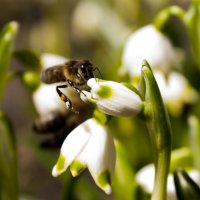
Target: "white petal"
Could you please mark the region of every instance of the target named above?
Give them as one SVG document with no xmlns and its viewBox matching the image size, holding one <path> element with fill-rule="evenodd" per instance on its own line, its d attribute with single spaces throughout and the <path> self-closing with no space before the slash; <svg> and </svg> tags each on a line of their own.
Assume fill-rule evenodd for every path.
<svg viewBox="0 0 200 200">
<path fill-rule="evenodd" d="M 101 125 L 96 122 L 95 129 L 86 147 L 83 152 L 79 155 L 78 159 L 81 161 L 86 163 L 91 174 L 97 185 L 104 190 L 107 194 L 111 193 L 110 179 L 114 169 L 116 157 L 114 143 L 112 135 L 108 133 L 105 127 Z"/>
<path fill-rule="evenodd" d="M 34 92 L 33 97 L 33 101 L 36 109 L 40 115 L 44 115 L 49 113 L 50 112 L 55 110 L 59 110 L 61 111 L 66 110 L 66 108 L 62 101 L 60 99 L 56 91 L 56 85 L 58 84 L 45 85 L 47 84 L 41 84 L 41 86 Z M 61 56 L 54 54 L 43 53 L 41 57 L 41 62 L 43 69 L 54 66 L 54 65 L 61 64 L 67 61 L 67 59 Z M 66 89 L 65 92 L 65 93 L 69 93 Z"/>
<path fill-rule="evenodd" d="M 165 102 L 175 101 L 184 100 L 184 93 L 187 92 L 189 85 L 188 81 L 185 79 L 186 78 L 179 73 L 175 72 L 173 72 L 169 73 L 167 80 L 164 75 L 161 73 L 157 71 L 155 72 L 154 73 L 155 77 L 162 95 Z M 189 99 L 192 101 L 194 100 L 192 100 L 194 96 L 193 95 L 189 95 Z"/>
<path fill-rule="evenodd" d="M 91 136 L 91 134 L 94 128 L 93 124 L 93 119 L 90 119 L 86 121 L 73 130 L 67 137 L 64 142 L 61 148 L 60 157 L 61 161 L 59 165 L 59 158 L 57 163 L 54 167 L 52 172 L 53 176 L 57 176 L 66 170 L 68 167 L 73 161 L 81 152 L 85 147 Z M 64 162 L 63 160 L 64 158 Z"/>
<path fill-rule="evenodd" d="M 165 102 L 172 101 L 172 100 L 176 100 L 181 96 L 186 85 L 186 80 L 182 76 L 175 72 L 174 73 L 170 73 L 168 79 L 160 72 L 155 72 L 154 74 L 160 90 L 163 98 Z"/>
<path fill-rule="evenodd" d="M 66 62 L 67 62 L 68 59 L 59 55 L 47 53 L 43 53 L 45 54 L 42 54 L 41 58 L 41 62 L 43 69 L 46 69 L 55 65 L 62 64 Z"/>
<path fill-rule="evenodd" d="M 118 116 L 126 116 L 135 115 L 141 111 L 142 107 L 142 103 L 141 99 L 138 94 L 137 94 L 123 85 L 119 83 L 111 81 L 102 81 L 94 83 L 94 79 L 90 79 L 88 84 L 92 87 L 91 89 L 91 93 L 94 100 L 96 100 L 99 109 L 103 112 L 109 115 Z M 102 91 L 101 94 L 98 92 Z M 104 95 L 105 92 L 105 97 Z"/>
<path fill-rule="evenodd" d="M 53 83 L 53 85 L 49 85 L 41 84 L 41 86 L 34 92 L 33 97 L 33 102 L 35 106 L 36 109 L 40 115 L 44 115 L 50 112 L 55 110 L 59 110 L 61 111 L 67 108 L 65 106 L 63 103 L 60 99 L 56 91 L 56 87 Z"/>
<path fill-rule="evenodd" d="M 175 65 L 180 62 L 179 56 L 180 52 L 178 54 L 177 52 L 167 37 L 156 29 L 153 25 L 148 25 L 138 30 L 131 35 L 128 39 L 125 45 L 123 55 L 123 66 L 126 67 L 129 72 L 131 76 L 140 75 L 141 73 L 141 65 L 143 60 L 146 59 L 150 64 L 153 69 L 155 68 L 159 68 L 160 69 L 164 72 L 168 72 Z"/>
</svg>

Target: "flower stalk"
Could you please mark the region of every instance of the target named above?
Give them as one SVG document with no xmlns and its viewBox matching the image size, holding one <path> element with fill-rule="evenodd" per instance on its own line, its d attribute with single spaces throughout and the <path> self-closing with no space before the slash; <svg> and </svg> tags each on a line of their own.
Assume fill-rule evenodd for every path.
<svg viewBox="0 0 200 200">
<path fill-rule="evenodd" d="M 200 159 L 199 155 L 200 149 L 200 122 L 198 118 L 194 116 L 190 116 L 188 121 L 189 125 L 190 140 L 190 144 L 192 152 L 193 157 L 194 167 L 199 170 L 200 170 Z"/>
<path fill-rule="evenodd" d="M 185 12 L 181 7 L 177 6 L 171 6 L 161 11 L 158 15 L 154 20 L 154 23 L 155 27 L 159 30 L 163 29 L 162 28 L 168 21 L 172 16 L 176 16 L 177 17 L 182 21 L 184 19 L 185 13 Z"/>
<path fill-rule="evenodd" d="M 146 102 L 144 110 L 146 118 L 148 128 L 152 142 L 152 146 L 154 150 L 155 162 L 154 161 L 155 167 L 155 174 L 154 187 L 152 195 L 151 200 L 156 200 L 160 199 L 165 200 L 166 198 L 166 194 L 167 178 L 170 164 L 171 142 L 171 129 L 169 120 L 159 89 L 149 65 L 145 60 L 142 66 L 142 72 L 141 91 Z"/>
<path fill-rule="evenodd" d="M 198 65 L 200 67 L 200 31 L 200 25 L 199 27 L 200 21 L 200 1 L 198 0 L 193 0 L 193 1 L 190 7 L 186 13 L 184 17 L 184 21 L 187 28 L 189 37 L 191 42 L 193 52 L 192 52 L 194 55 L 194 59 L 195 61 Z"/>
</svg>

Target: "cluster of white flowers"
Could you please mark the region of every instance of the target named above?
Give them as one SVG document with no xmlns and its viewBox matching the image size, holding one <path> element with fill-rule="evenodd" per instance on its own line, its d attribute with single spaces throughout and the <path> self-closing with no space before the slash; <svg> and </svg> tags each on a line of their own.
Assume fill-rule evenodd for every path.
<svg viewBox="0 0 200 200">
<path fill-rule="evenodd" d="M 86 168 L 88 168 L 97 185 L 104 190 L 107 194 L 111 194 L 111 176 L 114 172 L 115 160 L 115 152 L 114 141 L 112 135 L 108 131 L 104 124 L 101 124 L 96 118 L 92 118 L 84 122 L 71 132 L 65 140 L 61 148 L 60 155 L 56 164 L 52 172 L 53 176 L 57 176 L 66 170 L 69 165 L 73 176 L 77 176 Z M 142 101 L 139 95 L 121 84 L 116 82 L 110 81 L 105 81 L 93 78 L 86 83 L 92 88 L 90 92 L 82 91 L 81 98 L 86 102 L 90 102 L 95 103 L 99 110 L 104 113 L 108 115 L 117 116 L 126 116 L 135 115 L 141 111 L 143 107 Z"/>
<path fill-rule="evenodd" d="M 70 169 L 73 176 L 79 175 L 84 169 L 88 168 L 96 184 L 108 194 L 111 194 L 111 177 L 114 171 L 116 156 L 114 143 L 114 139 L 105 124 L 101 123 L 101 120 L 96 118 L 92 118 L 87 120 L 74 129 L 65 139 L 61 148 L 58 160 L 52 171 L 52 175 L 56 177 L 65 171 L 70 165 Z M 91 88 L 89 92 L 83 91 L 79 94 L 84 102 L 91 102 L 96 105 L 99 110 L 103 113 L 114 116 L 132 116 L 138 114 L 143 108 L 143 103 L 140 96 L 136 91 L 130 89 L 122 84 L 111 81 L 106 81 L 93 78 L 88 80 L 87 85 Z M 55 85 L 48 85 L 42 84 L 33 95 L 33 100 L 36 108 L 41 115 L 45 115 L 52 111 L 66 109 L 63 105 L 58 96 L 55 89 Z M 65 58 L 53 55 L 45 54 L 42 58 L 43 69 L 46 69 L 47 67 L 65 62 Z"/>
<path fill-rule="evenodd" d="M 175 68 L 179 68 L 181 64 L 183 58 L 183 54 L 180 50 L 175 48 L 167 37 L 159 31 L 152 25 L 148 25 L 133 33 L 128 39 L 124 47 L 123 55 L 122 60 L 122 67 L 121 72 L 126 71 L 130 76 L 134 83 L 140 77 L 141 71 L 141 64 L 144 59 L 148 61 L 152 69 L 159 87 L 162 96 L 164 101 L 169 108 L 173 112 L 180 113 L 182 108 L 185 103 L 193 103 L 197 97 L 196 93 L 187 80 L 184 76 L 179 73 L 174 71 Z"/>
</svg>

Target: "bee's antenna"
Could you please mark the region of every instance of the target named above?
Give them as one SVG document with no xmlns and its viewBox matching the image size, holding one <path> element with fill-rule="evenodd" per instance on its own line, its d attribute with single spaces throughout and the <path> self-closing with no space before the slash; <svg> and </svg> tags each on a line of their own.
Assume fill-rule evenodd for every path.
<svg viewBox="0 0 200 200">
<path fill-rule="evenodd" d="M 103 77 L 98 67 L 96 67 L 92 70 L 94 71 L 97 70 L 100 75 L 101 79 L 103 79 Z"/>
</svg>

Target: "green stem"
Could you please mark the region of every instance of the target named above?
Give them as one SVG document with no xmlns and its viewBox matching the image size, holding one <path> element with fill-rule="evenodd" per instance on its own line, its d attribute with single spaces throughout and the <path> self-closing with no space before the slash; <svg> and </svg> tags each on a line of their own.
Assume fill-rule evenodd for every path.
<svg viewBox="0 0 200 200">
<path fill-rule="evenodd" d="M 105 125 L 110 121 L 111 117 L 111 116 L 108 115 L 101 112 L 100 110 L 96 109 L 95 109 L 93 113 L 93 118 L 97 120 L 100 124 Z"/>
<path fill-rule="evenodd" d="M 190 141 L 191 148 L 193 157 L 194 167 L 199 170 L 200 170 L 200 158 L 199 154 L 200 150 L 200 122 L 197 117 L 193 116 L 190 116 L 189 121 L 188 119 L 189 125 Z"/>
<path fill-rule="evenodd" d="M 155 176 L 154 187 L 152 195 L 151 200 L 165 200 L 166 198 L 167 177 L 168 175 L 170 163 L 171 147 L 171 129 L 169 120 L 167 112 L 166 112 L 164 104 L 157 84 L 150 67 L 148 63 L 144 60 L 142 69 L 143 85 L 143 89 L 145 102 L 145 108 L 144 110 L 147 122 L 147 126 L 149 131 L 152 142 L 152 147 L 154 151 L 155 155 Z"/>
<path fill-rule="evenodd" d="M 158 152 L 157 158 L 158 157 L 156 164 L 155 162 L 155 168 L 156 170 L 155 174 L 154 187 L 152 195 L 151 200 L 156 200 L 160 199 L 165 200 L 166 198 L 167 179 L 169 168 L 169 161 L 170 157 L 169 150 L 165 149 L 161 152 Z"/>
<path fill-rule="evenodd" d="M 193 0 L 193 1 L 191 5 L 186 13 L 184 17 L 184 21 L 187 28 L 188 35 L 192 46 L 193 56 L 194 54 L 194 59 L 199 66 L 200 68 L 200 0 Z"/>
<path fill-rule="evenodd" d="M 171 6 L 161 11 L 155 19 L 153 23 L 155 27 L 159 30 L 163 29 L 162 28 L 172 16 L 176 16 L 177 17 L 182 21 L 183 21 L 185 15 L 185 11 L 181 8 L 177 6 Z"/>
</svg>

